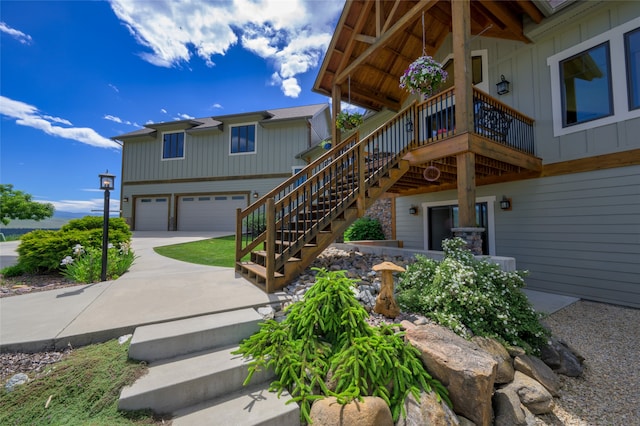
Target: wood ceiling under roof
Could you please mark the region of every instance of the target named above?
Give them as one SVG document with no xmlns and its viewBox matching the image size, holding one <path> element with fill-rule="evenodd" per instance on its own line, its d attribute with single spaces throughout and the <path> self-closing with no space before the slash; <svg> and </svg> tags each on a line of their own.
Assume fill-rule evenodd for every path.
<svg viewBox="0 0 640 426">
<path fill-rule="evenodd" d="M 423 30 L 422 19 L 424 11 L 424 52 L 433 57 L 451 31 L 451 0 L 347 0 L 314 86 L 314 91 L 331 96 L 333 87 L 336 83 L 341 89 L 341 98 L 361 107 L 377 111 L 385 107 L 398 111 L 408 95 L 404 90 L 399 88 L 399 78 L 410 63 L 423 54 Z M 471 34 L 476 35 L 529 42 L 523 32 L 524 17 L 538 23 L 545 17 L 532 1 L 492 0 L 470 0 Z"/>
</svg>

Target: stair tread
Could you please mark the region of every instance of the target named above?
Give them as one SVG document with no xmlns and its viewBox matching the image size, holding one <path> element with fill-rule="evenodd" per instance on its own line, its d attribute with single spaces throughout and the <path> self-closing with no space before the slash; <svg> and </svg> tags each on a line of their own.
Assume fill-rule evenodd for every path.
<svg viewBox="0 0 640 426">
<path fill-rule="evenodd" d="M 252 425 L 295 426 L 300 426 L 299 407 L 294 403 L 285 404 L 291 397 L 284 391 L 279 399 L 276 393 L 268 391 L 269 383 L 264 383 L 244 388 L 225 397 L 209 401 L 176 411 L 172 420 L 172 425 L 177 426 L 207 425 L 218 424 L 223 425 L 246 426 Z"/>
<path fill-rule="evenodd" d="M 258 330 L 258 323 L 263 319 L 253 308 L 246 308 L 233 311 L 195 317 L 138 327 L 133 334 L 129 350 L 129 357 L 138 360 L 155 361 L 163 358 L 174 357 L 185 353 L 234 344 Z"/>
<path fill-rule="evenodd" d="M 251 253 L 258 255 L 259 256 L 266 257 L 266 251 L 264 250 L 256 250 Z M 290 257 L 286 260 L 292 262 L 297 262 L 301 260 L 300 258 L 294 257 Z M 277 254 L 276 253 L 276 258 L 277 258 L 281 255 Z"/>
<path fill-rule="evenodd" d="M 238 263 L 241 267 L 249 270 L 263 277 L 266 277 L 266 267 L 260 265 L 253 262 L 238 262 Z M 281 277 L 284 275 L 278 272 L 274 272 L 274 276 L 277 277 Z"/>
<path fill-rule="evenodd" d="M 222 349 L 197 352 L 167 360 L 150 363 L 147 374 L 141 377 L 130 386 L 124 387 L 121 392 L 118 407 L 124 410 L 150 409 L 156 412 L 172 412 L 185 406 L 201 402 L 211 398 L 219 397 L 240 388 L 248 373 L 248 361 L 240 355 L 230 354 L 239 347 L 233 346 Z M 272 371 L 261 371 L 255 373 L 252 381 L 258 382 L 269 380 L 273 375 Z"/>
</svg>

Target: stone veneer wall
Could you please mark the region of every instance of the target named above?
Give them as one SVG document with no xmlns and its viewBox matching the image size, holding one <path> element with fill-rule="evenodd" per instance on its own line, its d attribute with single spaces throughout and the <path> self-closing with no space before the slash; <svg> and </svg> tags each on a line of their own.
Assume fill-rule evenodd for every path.
<svg viewBox="0 0 640 426">
<path fill-rule="evenodd" d="M 394 239 L 392 219 L 392 198 L 380 198 L 366 211 L 365 216 L 378 220 L 381 224 L 386 239 L 390 240 Z"/>
</svg>

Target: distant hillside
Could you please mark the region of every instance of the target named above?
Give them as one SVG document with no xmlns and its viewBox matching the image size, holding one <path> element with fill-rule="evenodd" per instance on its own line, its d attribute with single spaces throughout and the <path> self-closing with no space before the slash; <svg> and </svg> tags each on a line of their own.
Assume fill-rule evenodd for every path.
<svg viewBox="0 0 640 426">
<path fill-rule="evenodd" d="M 12 230 L 27 230 L 25 232 L 36 229 L 58 229 L 74 218 L 81 218 L 90 214 L 59 211 L 55 211 L 54 217 L 40 221 L 28 220 L 12 220 L 8 225 L 0 224 L 0 232 L 7 234 L 13 234 Z"/>
</svg>

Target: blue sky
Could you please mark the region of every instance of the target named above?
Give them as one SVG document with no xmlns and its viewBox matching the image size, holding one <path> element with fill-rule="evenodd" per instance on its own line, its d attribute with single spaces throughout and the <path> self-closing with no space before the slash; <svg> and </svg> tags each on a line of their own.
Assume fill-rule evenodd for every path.
<svg viewBox="0 0 640 426">
<path fill-rule="evenodd" d="M 313 93 L 311 89 L 345 0 L 248 0 L 204 1 L 200 0 L 4 1 L 0 3 L 0 182 L 32 194 L 35 200 L 53 203 L 57 210 L 88 213 L 102 209 L 103 195 L 98 189 L 98 174 L 107 170 L 116 175 L 116 187 L 120 184 L 121 148 L 109 138 L 141 128 L 145 123 L 168 121 L 329 102 L 327 97 Z M 112 192 L 111 210 L 118 210 L 119 190 Z"/>
</svg>

